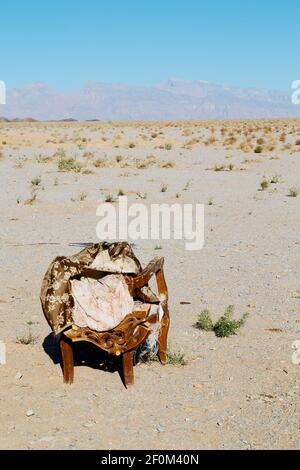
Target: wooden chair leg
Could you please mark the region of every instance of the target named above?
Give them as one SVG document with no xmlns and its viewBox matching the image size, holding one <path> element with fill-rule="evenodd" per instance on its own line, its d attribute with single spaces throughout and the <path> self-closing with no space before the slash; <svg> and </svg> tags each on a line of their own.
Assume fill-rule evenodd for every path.
<svg viewBox="0 0 300 470">
<path fill-rule="evenodd" d="M 160 361 L 162 364 L 166 364 L 167 360 L 167 344 L 169 325 L 169 318 L 164 316 L 162 320 L 161 328 L 160 331 L 158 339 L 158 354 Z"/>
<path fill-rule="evenodd" d="M 161 303 L 164 313 L 163 317 L 161 321 L 161 325 L 158 340 L 158 355 L 161 362 L 164 365 L 167 361 L 167 344 L 170 319 L 168 307 L 168 292 L 167 285 L 165 279 L 163 270 L 161 268 L 156 274 L 158 289 L 160 296 L 162 299 Z"/>
<path fill-rule="evenodd" d="M 134 384 L 133 361 L 133 353 L 134 352 L 131 351 L 123 353 L 122 358 L 123 370 L 123 374 L 124 382 L 126 387 L 130 386 Z"/>
<path fill-rule="evenodd" d="M 64 382 L 69 384 L 73 383 L 74 377 L 74 357 L 72 343 L 67 340 L 64 335 L 62 335 L 60 341 L 60 347 L 62 363 Z"/>
</svg>

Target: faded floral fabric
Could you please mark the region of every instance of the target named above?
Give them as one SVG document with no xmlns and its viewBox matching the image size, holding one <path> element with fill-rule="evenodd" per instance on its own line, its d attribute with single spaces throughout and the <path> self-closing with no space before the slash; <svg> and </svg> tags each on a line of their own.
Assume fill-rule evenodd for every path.
<svg viewBox="0 0 300 470">
<path fill-rule="evenodd" d="M 69 257 L 58 257 L 53 260 L 48 269 L 43 280 L 41 291 L 41 301 L 44 314 L 53 331 L 58 334 L 66 328 L 74 323 L 73 313 L 74 311 L 74 301 L 71 291 L 71 281 L 74 279 L 80 279 L 82 276 L 97 279 L 103 277 L 109 273 L 114 274 L 138 274 L 142 269 L 140 263 L 134 254 L 129 244 L 125 242 L 113 243 L 104 243 L 95 244 L 85 248 L 77 254 Z M 148 297 L 148 293 L 145 291 L 142 298 Z M 149 291 L 149 296 L 153 297 L 153 293 Z"/>
<path fill-rule="evenodd" d="M 75 303 L 73 310 L 73 318 L 75 325 L 82 328 L 87 327 L 95 331 L 100 332 L 108 331 L 118 326 L 127 315 L 133 312 L 134 308 L 134 300 L 129 291 L 128 286 L 122 274 L 110 274 L 98 279 L 92 279 L 87 277 L 83 277 L 79 280 L 75 279 L 71 279 L 71 290 L 73 299 Z"/>
</svg>

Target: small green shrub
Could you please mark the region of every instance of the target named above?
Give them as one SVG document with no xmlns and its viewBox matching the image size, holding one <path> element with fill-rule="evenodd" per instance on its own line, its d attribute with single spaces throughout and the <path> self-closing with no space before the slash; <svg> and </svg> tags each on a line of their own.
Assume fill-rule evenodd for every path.
<svg viewBox="0 0 300 470">
<path fill-rule="evenodd" d="M 200 314 L 198 316 L 198 320 L 196 324 L 198 329 L 201 329 L 205 331 L 212 331 L 214 327 L 214 325 L 210 316 L 210 314 L 209 310 L 205 309 L 206 310 L 202 310 Z"/>
<path fill-rule="evenodd" d="M 187 363 L 184 352 L 180 351 L 176 351 L 168 350 L 167 353 L 167 360 L 166 364 L 173 365 L 181 366 L 185 366 Z"/>
<path fill-rule="evenodd" d="M 289 194 L 288 192 L 289 197 L 297 197 L 299 194 L 299 188 L 295 186 L 293 188 L 292 186 L 289 190 Z"/>
<path fill-rule="evenodd" d="M 81 163 L 77 161 L 75 157 L 67 157 L 63 149 L 59 153 L 57 163 L 59 172 L 60 171 L 73 171 L 77 173 L 79 173 L 82 169 L 82 165 Z"/>
<path fill-rule="evenodd" d="M 262 191 L 266 190 L 269 186 L 269 182 L 265 179 L 263 179 L 260 184 L 261 188 Z"/>
<path fill-rule="evenodd" d="M 232 319 L 234 311 L 234 305 L 229 305 L 226 310 L 223 316 L 214 324 L 211 318 L 209 310 L 204 310 L 198 315 L 198 319 L 195 327 L 202 330 L 207 331 L 214 331 L 217 337 L 228 337 L 232 335 L 236 334 L 237 330 L 244 325 L 249 313 L 244 313 L 240 319 L 236 320 Z"/>
<path fill-rule="evenodd" d="M 31 181 L 31 185 L 34 187 L 36 187 L 40 186 L 42 180 L 40 176 L 36 176 L 38 177 L 34 177 Z"/>
<path fill-rule="evenodd" d="M 227 337 L 231 335 L 236 334 L 236 331 L 244 325 L 246 320 L 250 313 L 244 313 L 240 319 L 236 320 L 232 319 L 234 311 L 234 305 L 229 305 L 226 310 L 223 316 L 218 320 L 214 326 L 214 330 L 217 337 Z"/>
</svg>

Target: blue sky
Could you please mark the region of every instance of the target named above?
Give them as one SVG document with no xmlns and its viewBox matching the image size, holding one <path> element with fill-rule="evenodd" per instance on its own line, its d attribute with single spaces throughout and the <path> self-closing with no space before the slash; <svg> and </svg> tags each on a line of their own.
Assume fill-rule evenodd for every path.
<svg viewBox="0 0 300 470">
<path fill-rule="evenodd" d="M 130 84 L 153 85 L 171 76 L 194 80 L 200 79 L 246 87 L 250 86 L 274 89 L 289 90 L 292 81 L 300 78 L 300 0 L 84 0 L 45 0 L 41 2 L 34 0 L 12 0 L 0 3 L 0 79 L 6 81 L 8 88 L 38 81 L 42 81 L 61 89 L 77 89 L 87 81 L 112 82 L 125 82 Z"/>
</svg>

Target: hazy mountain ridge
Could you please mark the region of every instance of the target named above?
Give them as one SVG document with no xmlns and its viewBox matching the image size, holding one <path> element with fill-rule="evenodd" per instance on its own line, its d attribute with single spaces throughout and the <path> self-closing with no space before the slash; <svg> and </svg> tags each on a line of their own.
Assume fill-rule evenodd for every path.
<svg viewBox="0 0 300 470">
<path fill-rule="evenodd" d="M 133 86 L 125 84 L 108 84 L 89 82 L 80 90 L 70 91 L 59 91 L 43 83 L 34 83 L 21 88 L 9 89 L 7 93 L 7 105 L 0 105 L 0 115 L 10 119 L 30 117 L 37 120 L 65 119 L 72 118 L 80 120 L 97 119 L 113 120 L 132 119 L 205 119 L 279 117 L 300 117 L 300 106 L 292 105 L 290 93 L 250 88 L 241 88 L 202 81 L 192 81 L 177 79 L 170 79 L 154 87 Z"/>
</svg>

